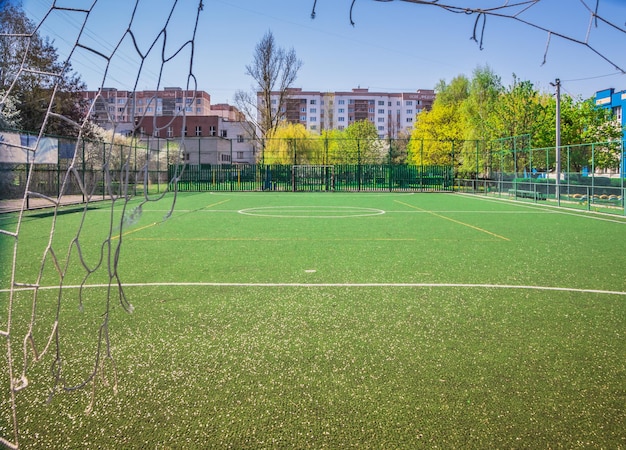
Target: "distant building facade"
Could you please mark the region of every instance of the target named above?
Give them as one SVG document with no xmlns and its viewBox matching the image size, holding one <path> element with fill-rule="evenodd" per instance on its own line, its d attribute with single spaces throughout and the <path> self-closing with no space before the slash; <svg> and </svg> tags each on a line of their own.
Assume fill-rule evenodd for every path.
<svg viewBox="0 0 626 450">
<path fill-rule="evenodd" d="M 595 92 L 595 106 L 611 110 L 616 120 L 618 120 L 623 130 L 622 140 L 626 140 L 626 116 L 624 115 L 624 111 L 626 104 L 626 91 L 624 90 L 617 92 L 612 88 Z M 620 171 L 621 177 L 626 173 L 626 149 L 623 150 L 621 158 Z"/>
<path fill-rule="evenodd" d="M 423 111 L 430 110 L 435 98 L 434 90 L 419 89 L 415 92 L 399 93 L 372 92 L 364 88 L 356 88 L 348 92 L 333 92 L 305 91 L 299 88 L 288 89 L 286 102 L 279 106 L 279 93 L 271 94 L 272 110 L 275 114 L 280 111 L 288 122 L 302 124 L 310 131 L 318 134 L 325 130 L 336 129 L 341 130 L 355 122 L 363 120 L 368 120 L 375 126 L 380 138 L 397 137 L 401 131 L 411 132 L 416 116 Z M 263 99 L 259 93 L 258 100 L 261 110 Z"/>
<path fill-rule="evenodd" d="M 611 88 L 595 92 L 595 106 L 610 109 L 613 113 L 614 117 L 620 122 L 622 128 L 626 127 L 626 117 L 623 113 L 626 105 L 626 91 L 615 92 L 615 89 Z"/>
<path fill-rule="evenodd" d="M 226 104 L 211 105 L 209 94 L 203 91 L 184 90 L 176 87 L 167 87 L 159 91 L 125 91 L 112 88 L 106 88 L 99 91 L 85 91 L 82 96 L 90 102 L 92 120 L 102 128 L 111 129 L 114 123 L 116 133 L 136 136 L 140 139 L 172 139 L 185 138 L 184 160 L 192 164 L 251 164 L 255 162 L 256 146 L 248 131 L 254 128 L 245 121 L 245 116 L 236 107 Z M 206 142 L 200 143 L 205 138 Z"/>
</svg>

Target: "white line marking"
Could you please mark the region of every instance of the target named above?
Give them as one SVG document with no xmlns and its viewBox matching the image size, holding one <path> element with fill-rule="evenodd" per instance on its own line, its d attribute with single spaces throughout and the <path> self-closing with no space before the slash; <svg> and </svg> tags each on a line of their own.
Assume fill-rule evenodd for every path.
<svg viewBox="0 0 626 450">
<path fill-rule="evenodd" d="M 476 194 L 458 193 L 455 195 L 458 195 L 484 201 L 488 201 L 500 203 L 507 202 L 512 202 L 515 206 L 520 206 L 534 210 L 550 212 L 550 213 L 568 215 L 583 218 L 621 224 L 626 225 L 626 220 L 619 220 L 621 216 L 592 211 L 569 209 L 571 210 L 565 211 L 563 206 L 545 204 L 541 205 L 527 204 L 524 202 L 503 197 L 502 198 L 494 197 L 484 197 Z M 600 215 L 608 216 L 606 217 L 597 217 Z M 611 219 L 608 217 L 615 217 L 615 219 Z"/>
<path fill-rule="evenodd" d="M 301 287 L 312 288 L 339 287 L 358 288 L 381 287 L 419 288 L 423 287 L 442 288 L 472 288 L 495 289 L 506 289 L 552 291 L 582 293 L 589 293 L 611 295 L 626 296 L 626 291 L 619 291 L 595 289 L 574 288 L 547 286 L 518 285 L 481 284 L 459 283 L 259 283 L 213 282 L 156 282 L 152 283 L 123 283 L 122 287 L 218 287 Z M 106 284 L 83 285 L 82 288 L 97 288 L 110 287 Z M 58 289 L 60 286 L 40 286 L 39 290 L 49 290 Z M 34 286 L 25 288 L 16 288 L 15 291 L 24 291 L 33 290 Z M 80 289 L 79 285 L 62 286 L 66 289 Z M 0 289 L 0 292 L 9 292 L 9 289 Z"/>
</svg>

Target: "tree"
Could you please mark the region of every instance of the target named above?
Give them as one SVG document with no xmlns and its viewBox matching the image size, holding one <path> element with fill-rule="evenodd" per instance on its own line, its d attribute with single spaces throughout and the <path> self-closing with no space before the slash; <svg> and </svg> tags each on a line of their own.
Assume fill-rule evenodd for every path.
<svg viewBox="0 0 626 450">
<path fill-rule="evenodd" d="M 16 129 L 20 127 L 20 122 L 19 111 L 17 108 L 17 102 L 14 96 L 8 95 L 8 92 L 0 90 L 0 130 L 12 129 Z"/>
<path fill-rule="evenodd" d="M 254 84 L 252 92 L 238 91 L 235 94 L 234 102 L 254 126 L 252 135 L 257 136 L 257 130 L 261 138 L 268 136 L 277 129 L 279 125 L 284 119 L 284 108 L 288 95 L 288 91 L 292 86 L 303 63 L 297 57 L 294 49 L 286 50 L 278 46 L 271 31 L 268 31 L 255 47 L 252 63 L 246 66 L 246 74 L 252 77 Z M 272 94 L 277 96 L 277 103 L 272 105 Z"/>
<path fill-rule="evenodd" d="M 265 164 L 315 164 L 320 151 L 319 138 L 311 134 L 302 124 L 282 123 L 265 139 L 265 146 L 263 159 Z"/>
<path fill-rule="evenodd" d="M 409 145 L 409 162 L 419 165 L 426 164 L 451 164 L 453 157 L 457 163 L 459 160 L 457 154 L 460 150 L 467 131 L 467 121 L 465 113 L 462 108 L 463 102 L 469 97 L 469 81 L 464 75 L 456 76 L 448 85 L 441 79 L 436 88 L 437 96 L 431 110 L 422 112 L 418 115 L 413 128 Z"/>
<path fill-rule="evenodd" d="M 20 126 L 25 130 L 38 133 L 42 128 L 45 134 L 68 136 L 77 136 L 79 130 L 69 122 L 48 114 L 48 110 L 77 123 L 81 123 L 83 116 L 82 112 L 84 107 L 82 95 L 85 86 L 78 75 L 73 72 L 69 63 L 59 62 L 56 47 L 47 39 L 42 39 L 36 30 L 35 26 L 18 7 L 8 4 L 0 8 L 0 34 L 4 35 L 0 40 L 0 89 L 9 90 L 15 100 L 19 115 Z"/>
<path fill-rule="evenodd" d="M 367 120 L 362 120 L 351 123 L 344 131 L 338 133 L 338 145 L 336 151 L 332 153 L 331 160 L 331 164 L 378 164 L 382 162 L 383 156 L 384 141 L 379 140 L 377 129 L 374 124 Z"/>
</svg>

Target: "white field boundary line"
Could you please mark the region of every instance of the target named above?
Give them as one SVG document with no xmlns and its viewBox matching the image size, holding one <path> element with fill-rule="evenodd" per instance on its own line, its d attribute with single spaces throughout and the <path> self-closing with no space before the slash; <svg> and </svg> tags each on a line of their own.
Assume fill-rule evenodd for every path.
<svg viewBox="0 0 626 450">
<path fill-rule="evenodd" d="M 551 205 L 547 204 L 541 205 L 528 204 L 524 202 L 517 200 L 505 198 L 487 197 L 474 194 L 456 193 L 458 195 L 470 198 L 474 198 L 480 200 L 500 203 L 505 202 L 512 202 L 516 205 L 534 210 L 542 211 L 557 214 L 569 215 L 577 217 L 615 223 L 626 225 L 626 216 L 624 216 L 624 220 L 611 219 L 611 217 L 617 218 L 621 216 L 592 211 L 574 210 L 564 210 L 564 207 L 556 205 Z"/>
<path fill-rule="evenodd" d="M 498 289 L 533 290 L 596 294 L 626 296 L 626 291 L 617 291 L 596 289 L 574 288 L 548 286 L 484 284 L 462 283 L 277 283 L 260 283 L 216 282 L 156 282 L 152 283 L 123 283 L 121 287 L 248 287 L 257 287 L 316 288 L 338 287 L 357 288 L 376 288 L 380 287 L 403 288 L 465 288 Z M 82 289 L 91 288 L 108 288 L 109 284 L 82 285 Z M 14 288 L 14 291 L 26 291 L 35 290 L 34 286 Z M 38 290 L 50 290 L 59 289 L 59 286 L 40 286 Z M 69 285 L 61 287 L 65 289 L 80 289 L 81 285 Z M 0 289 L 0 292 L 9 292 L 9 289 Z"/>
</svg>

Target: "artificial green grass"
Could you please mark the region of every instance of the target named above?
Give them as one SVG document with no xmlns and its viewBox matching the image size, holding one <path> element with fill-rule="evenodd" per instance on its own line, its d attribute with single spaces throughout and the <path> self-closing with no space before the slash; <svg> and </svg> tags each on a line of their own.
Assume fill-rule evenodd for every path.
<svg viewBox="0 0 626 450">
<path fill-rule="evenodd" d="M 376 447 L 393 448 L 504 448 L 588 447 L 613 448 L 625 445 L 624 414 L 626 363 L 623 336 L 624 300 L 616 296 L 510 291 L 504 296 L 496 289 L 366 287 L 362 288 L 224 287 L 216 288 L 188 287 L 170 288 L 128 288 L 137 308 L 133 316 L 115 312 L 111 325 L 111 336 L 119 386 L 117 395 L 99 380 L 96 405 L 91 415 L 84 415 L 91 390 L 60 394 L 46 404 L 50 357 L 34 368 L 33 385 L 19 395 L 22 445 L 49 448 L 243 448 L 275 447 L 300 448 Z M 63 343 L 69 374 L 90 369 L 88 354 L 93 355 L 97 320 L 88 327 L 73 327 L 79 315 L 67 312 Z M 112 364 L 107 365 L 107 380 L 112 383 Z"/>
<path fill-rule="evenodd" d="M 55 395 L 47 405 L 54 349 L 30 368 L 31 386 L 17 394 L 21 444 L 26 448 L 338 448 L 345 447 L 388 448 L 535 448 L 580 447 L 617 448 L 626 446 L 626 347 L 623 334 L 626 320 L 626 296 L 589 290 L 626 292 L 624 220 L 528 205 L 451 195 L 347 194 L 188 194 L 178 198 L 173 216 L 163 222 L 168 202 L 146 204 L 139 220 L 119 230 L 120 210 L 111 218 L 105 202 L 88 211 L 79 239 L 84 262 L 93 269 L 104 253 L 104 263 L 85 283 L 107 283 L 108 246 L 101 243 L 112 229 L 111 251 L 122 240 L 119 270 L 122 283 L 172 283 L 168 285 L 126 286 L 125 291 L 136 312 L 125 314 L 113 294 L 109 330 L 119 392 L 113 395 L 113 361 L 105 362 L 105 376 L 97 378 L 96 403 L 90 415 L 85 415 L 92 388 Z M 76 384 L 91 372 L 107 297 L 104 287 L 88 287 L 83 292 L 81 312 L 76 288 L 66 289 L 61 306 L 59 343 L 68 384 Z M 25 219 L 18 263 L 20 276 L 31 281 L 39 271 L 39 259 L 49 240 L 50 216 Z M 61 268 L 70 260 L 66 286 L 81 282 L 85 274 L 74 246 L 68 254 L 67 243 L 76 234 L 81 214 L 60 214 L 52 243 Z M 41 290 L 34 337 L 44 346 L 56 315 L 57 290 Z M 21 340 L 29 321 L 31 293 L 21 292 L 14 311 L 14 353 L 21 371 Z M 43 285 L 58 284 L 58 273 L 48 259 L 43 270 Z M 380 209 L 385 214 L 356 216 L 355 208 Z M 571 291 L 537 290 L 531 286 L 586 290 Z M 10 426 L 0 420 L 0 433 L 9 435 Z M 518 288 L 455 285 L 512 285 Z M 238 212 L 258 208 L 251 216 Z"/>
</svg>

